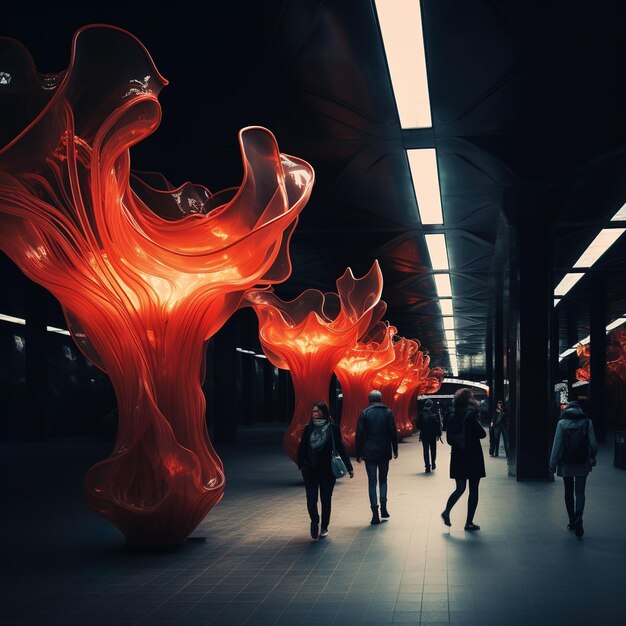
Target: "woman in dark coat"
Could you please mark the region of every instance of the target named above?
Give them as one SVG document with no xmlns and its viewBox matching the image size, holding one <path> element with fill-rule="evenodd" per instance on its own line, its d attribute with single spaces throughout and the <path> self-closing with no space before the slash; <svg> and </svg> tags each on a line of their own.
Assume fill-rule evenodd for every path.
<svg viewBox="0 0 626 626">
<path fill-rule="evenodd" d="M 343 444 L 339 426 L 332 421 L 328 407 L 324 402 L 317 402 L 312 406 L 311 419 L 305 428 L 299 445 L 297 459 L 298 468 L 302 471 L 306 492 L 307 507 L 311 522 L 310 527 L 311 537 L 315 540 L 328 535 L 328 529 L 331 511 L 331 499 L 336 480 L 331 468 L 331 453 L 334 439 L 335 448 L 342 458 L 352 479 L 354 475 L 352 464 Z M 321 531 L 318 509 L 318 494 L 321 501 Z"/>
<path fill-rule="evenodd" d="M 451 510 L 464 492 L 469 480 L 469 491 L 467 515 L 465 526 L 465 531 L 472 531 L 481 529 L 473 521 L 478 502 L 479 483 L 481 478 L 486 476 L 482 446 L 480 440 L 486 437 L 486 433 L 479 421 L 479 406 L 473 397 L 472 391 L 466 387 L 455 392 L 453 403 L 454 411 L 450 418 L 447 430 L 448 442 L 454 439 L 454 435 L 465 431 L 465 446 L 451 445 L 450 477 L 456 481 L 456 488 L 447 501 L 446 507 L 441 516 L 446 526 L 451 526 L 450 517 Z"/>
</svg>

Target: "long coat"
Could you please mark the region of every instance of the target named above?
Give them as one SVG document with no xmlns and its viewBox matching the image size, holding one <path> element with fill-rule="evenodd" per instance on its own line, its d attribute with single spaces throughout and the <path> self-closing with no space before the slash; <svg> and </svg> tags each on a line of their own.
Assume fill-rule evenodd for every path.
<svg viewBox="0 0 626 626">
<path fill-rule="evenodd" d="M 481 478 L 486 476 L 483 452 L 480 440 L 486 437 L 486 432 L 480 423 L 478 411 L 469 407 L 455 410 L 448 423 L 447 433 L 461 432 L 464 419 L 465 421 L 465 438 L 466 442 L 464 450 L 454 446 L 451 451 L 450 472 L 450 479 L 472 479 Z"/>
</svg>

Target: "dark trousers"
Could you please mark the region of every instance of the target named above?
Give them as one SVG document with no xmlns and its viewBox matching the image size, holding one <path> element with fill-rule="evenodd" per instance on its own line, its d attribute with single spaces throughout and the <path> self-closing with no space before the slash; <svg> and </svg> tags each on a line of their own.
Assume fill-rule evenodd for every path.
<svg viewBox="0 0 626 626">
<path fill-rule="evenodd" d="M 490 426 L 488 431 L 489 435 L 489 455 L 493 457 L 495 450 L 495 444 L 494 427 Z"/>
<path fill-rule="evenodd" d="M 504 426 L 499 425 L 495 425 L 493 429 L 494 432 L 493 437 L 494 438 L 493 453 L 494 456 L 499 456 L 499 451 L 500 437 L 502 436 L 505 454 L 508 458 L 508 434 Z"/>
<path fill-rule="evenodd" d="M 318 495 L 321 502 L 321 528 L 328 528 L 331 512 L 331 505 L 332 495 L 336 480 L 332 474 L 323 473 L 313 468 L 303 466 L 302 471 L 306 493 L 307 508 L 311 521 L 316 523 L 320 523 L 320 517 L 318 511 Z"/>
<path fill-rule="evenodd" d="M 379 486 L 380 496 L 380 500 L 386 502 L 387 498 L 387 480 L 389 465 L 389 460 L 376 461 L 372 460 L 365 460 L 366 470 L 368 478 L 368 492 L 371 506 L 378 506 L 377 493 L 377 483 Z"/>
<path fill-rule="evenodd" d="M 429 439 L 422 438 L 423 453 L 424 459 L 425 468 L 428 469 L 435 465 L 436 460 L 437 440 L 436 438 L 427 438 Z"/>
<path fill-rule="evenodd" d="M 585 503 L 585 489 L 587 476 L 574 476 L 572 477 L 563 477 L 565 502 L 568 515 L 571 521 L 574 517 L 575 513 L 583 514 Z"/>
</svg>

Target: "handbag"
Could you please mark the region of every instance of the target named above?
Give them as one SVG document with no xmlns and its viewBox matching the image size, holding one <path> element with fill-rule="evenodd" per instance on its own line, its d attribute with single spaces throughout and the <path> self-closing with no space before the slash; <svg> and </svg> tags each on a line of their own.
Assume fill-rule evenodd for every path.
<svg viewBox="0 0 626 626">
<path fill-rule="evenodd" d="M 346 475 L 348 471 L 345 464 L 343 460 L 336 450 L 333 431 L 333 424 L 330 425 L 331 433 L 332 450 L 331 453 L 331 468 L 333 475 L 337 478 L 341 478 Z"/>
</svg>

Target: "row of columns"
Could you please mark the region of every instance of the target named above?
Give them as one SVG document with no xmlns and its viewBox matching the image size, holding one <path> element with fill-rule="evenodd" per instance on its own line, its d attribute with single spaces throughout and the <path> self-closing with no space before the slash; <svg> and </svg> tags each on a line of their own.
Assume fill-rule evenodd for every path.
<svg viewBox="0 0 626 626">
<path fill-rule="evenodd" d="M 559 415 L 555 400 L 554 385 L 561 380 L 559 360 L 560 308 L 554 306 L 552 207 L 553 193 L 543 190 L 517 190 L 504 204 L 509 226 L 509 241 L 508 286 L 502 270 L 492 277 L 492 319 L 487 329 L 487 375 L 493 401 L 500 399 L 507 401 L 510 413 L 511 454 L 509 460 L 509 473 L 519 480 L 553 480 L 548 468 L 553 435 Z M 606 292 L 600 279 L 592 276 L 593 285 L 590 309 L 591 375 L 590 388 L 591 414 L 599 441 L 606 441 L 605 389 L 606 379 Z M 576 320 L 570 315 L 566 321 L 569 345 L 573 345 L 581 338 L 576 336 Z M 575 381 L 575 372 L 578 362 L 574 354 L 567 362 L 569 386 Z M 509 381 L 507 398 L 505 380 Z"/>
</svg>

